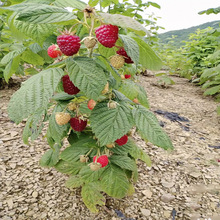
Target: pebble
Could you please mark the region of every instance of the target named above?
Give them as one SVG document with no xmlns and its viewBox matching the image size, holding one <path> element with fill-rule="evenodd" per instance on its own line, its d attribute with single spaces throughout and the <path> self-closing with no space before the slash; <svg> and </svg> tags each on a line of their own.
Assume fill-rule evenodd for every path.
<svg viewBox="0 0 220 220">
<path fill-rule="evenodd" d="M 9 208 L 12 209 L 13 208 L 13 204 L 14 204 L 12 199 L 8 199 L 7 202 Z"/>
<path fill-rule="evenodd" d="M 140 209 L 143 215 L 146 216 L 150 216 L 151 212 L 150 210 L 141 208 L 142 209 Z"/>
<path fill-rule="evenodd" d="M 38 192 L 34 191 L 32 194 L 33 197 L 36 198 L 38 197 Z"/>
<path fill-rule="evenodd" d="M 173 201 L 175 198 L 176 197 L 171 194 L 164 194 L 161 196 L 161 200 L 166 203 Z"/>
<path fill-rule="evenodd" d="M 164 213 L 164 217 L 169 218 L 171 216 L 171 212 L 169 211 L 164 211 L 163 215 Z"/>
<path fill-rule="evenodd" d="M 148 198 L 151 198 L 152 196 L 152 192 L 148 189 L 141 192 Z"/>
</svg>

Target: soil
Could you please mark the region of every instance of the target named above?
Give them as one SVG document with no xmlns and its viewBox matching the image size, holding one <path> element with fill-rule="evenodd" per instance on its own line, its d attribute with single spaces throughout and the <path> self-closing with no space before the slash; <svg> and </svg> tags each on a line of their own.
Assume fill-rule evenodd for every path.
<svg viewBox="0 0 220 220">
<path fill-rule="evenodd" d="M 39 167 L 39 160 L 44 153 L 49 148 L 45 141 L 40 138 L 29 146 L 23 144 L 21 136 L 24 123 L 16 125 L 7 117 L 7 106 L 11 95 L 15 92 L 15 88 L 0 90 L 0 164 L 0 220 L 32 220 L 36 219 L 45 220 L 72 220 L 76 219 L 89 220 L 111 220 L 124 219 L 137 220 L 141 219 L 152 220 L 194 220 L 203 219 L 220 220 L 220 165 L 218 161 L 220 157 L 220 120 L 216 112 L 217 103 L 212 98 L 203 96 L 201 89 L 191 84 L 185 79 L 172 77 L 176 84 L 166 89 L 156 86 L 157 79 L 152 75 L 138 77 L 141 83 L 147 91 L 151 105 L 151 110 L 166 114 L 156 114 L 160 123 L 171 138 L 175 149 L 171 151 L 166 151 L 150 144 L 145 144 L 139 136 L 133 136 L 141 148 L 150 155 L 152 162 L 152 167 L 148 167 L 138 160 L 139 173 L 139 180 L 135 186 L 136 191 L 133 196 L 118 200 L 107 197 L 106 206 L 101 208 L 98 214 L 91 214 L 80 199 L 80 190 L 71 190 L 65 187 L 65 181 L 68 177 L 58 172 L 54 169 L 47 169 Z M 182 121 L 177 118 L 181 116 L 190 121 Z M 168 117 L 166 112 L 171 113 L 173 120 Z"/>
</svg>

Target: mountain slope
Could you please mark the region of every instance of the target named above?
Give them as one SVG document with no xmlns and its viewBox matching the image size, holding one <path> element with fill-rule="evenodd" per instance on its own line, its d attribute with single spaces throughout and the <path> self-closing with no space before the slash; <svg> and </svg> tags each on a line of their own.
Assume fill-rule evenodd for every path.
<svg viewBox="0 0 220 220">
<path fill-rule="evenodd" d="M 169 38 L 172 38 L 173 35 L 177 36 L 176 38 L 172 39 L 173 42 L 174 40 L 174 45 L 176 46 L 180 46 L 182 45 L 181 41 L 187 41 L 190 34 L 194 32 L 198 29 L 204 29 L 208 27 L 218 28 L 220 23 L 220 20 L 218 20 L 216 21 L 209 22 L 196 26 L 195 26 L 185 29 L 171 31 L 160 34 L 159 34 L 158 38 L 159 37 L 161 43 L 168 43 L 170 40 Z"/>
</svg>

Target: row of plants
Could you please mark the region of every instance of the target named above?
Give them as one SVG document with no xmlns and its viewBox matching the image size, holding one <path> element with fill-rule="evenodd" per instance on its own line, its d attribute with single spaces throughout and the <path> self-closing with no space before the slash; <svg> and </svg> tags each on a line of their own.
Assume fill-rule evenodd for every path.
<svg viewBox="0 0 220 220">
<path fill-rule="evenodd" d="M 190 34 L 188 41 L 183 41 L 184 45 L 178 49 L 173 46 L 173 39 L 170 39 L 169 44 L 160 44 L 156 46 L 159 51 L 161 58 L 164 62 L 164 68 L 169 70 L 170 74 L 178 74 L 189 79 L 194 83 L 201 86 L 204 91 L 204 95 L 210 95 L 215 96 L 217 101 L 220 102 L 220 28 L 215 29 L 211 28 L 201 30 L 199 29 L 194 33 Z M 220 107 L 217 108 L 219 115 L 220 113 Z M 175 36 L 172 37 L 175 38 Z"/>
<path fill-rule="evenodd" d="M 31 0 L 21 1 L 17 4 L 13 4 L 18 1 L 10 1 L 11 5 L 0 9 L 1 14 L 6 15 L 6 20 L 9 30 L 21 36 L 22 42 L 21 50 L 29 51 L 29 59 L 39 55 L 43 58 L 43 62 L 36 65 L 35 60 L 28 60 L 36 71 L 41 70 L 22 84 L 21 88 L 12 96 L 8 109 L 9 118 L 18 124 L 27 118 L 23 134 L 23 140 L 25 144 L 29 144 L 29 140 L 35 141 L 39 136 L 45 126 L 47 130 L 46 137 L 50 148 L 41 158 L 40 165 L 46 167 L 53 167 L 60 172 L 70 175 L 65 185 L 70 188 L 80 187 L 83 202 L 93 213 L 98 211 L 97 205 L 101 206 L 105 204 L 104 194 L 116 198 L 122 198 L 135 192 L 134 185 L 138 179 L 137 159 L 141 159 L 150 167 L 151 163 L 149 156 L 133 140 L 131 133 L 138 133 L 145 141 L 166 149 L 173 149 L 170 139 L 160 126 L 154 114 L 150 111 L 146 91 L 136 82 L 135 73 L 139 67 L 154 70 L 160 69 L 162 63 L 160 59 L 147 43 L 145 37 L 148 32 L 138 21 L 121 13 L 112 14 L 116 4 L 123 4 L 118 1 L 89 1 L 90 5 L 74 0 L 45 0 L 39 1 Z M 45 58 L 29 47 L 24 44 L 30 41 L 38 48 L 43 47 L 49 56 L 50 62 L 46 63 Z M 23 52 L 11 52 L 2 57 L 6 64 L 17 59 L 23 59 Z M 68 146 L 64 146 L 65 138 L 69 142 Z M 133 1 L 139 6 L 143 1 Z M 94 8 L 99 3 L 100 11 Z M 133 10 L 131 5 L 131 13 L 135 13 L 138 9 Z M 70 6 L 72 10 L 65 9 Z M 112 13 L 103 12 L 107 10 Z"/>
</svg>

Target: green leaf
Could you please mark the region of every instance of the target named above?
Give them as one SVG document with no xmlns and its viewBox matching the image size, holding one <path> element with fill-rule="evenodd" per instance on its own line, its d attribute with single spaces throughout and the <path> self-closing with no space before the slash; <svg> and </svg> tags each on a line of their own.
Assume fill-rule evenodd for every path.
<svg viewBox="0 0 220 220">
<path fill-rule="evenodd" d="M 20 56 L 16 56 L 18 57 L 13 58 L 6 66 L 4 70 L 4 77 L 6 82 L 8 83 L 9 80 L 12 75 L 15 74 L 19 66 L 20 60 Z"/>
<path fill-rule="evenodd" d="M 79 0 L 57 0 L 54 2 L 54 6 L 55 5 L 59 7 L 65 7 L 63 8 L 70 7 L 77 9 L 82 10 L 86 7 L 86 4 L 83 2 Z"/>
<path fill-rule="evenodd" d="M 70 100 L 75 98 L 75 95 L 70 95 L 64 92 L 62 92 L 55 94 L 52 98 L 53 100 L 58 101 L 65 101 Z"/>
<path fill-rule="evenodd" d="M 123 169 L 125 169 L 133 171 L 137 169 L 136 166 L 136 164 L 134 160 L 133 160 L 127 156 L 123 155 L 112 155 L 109 159 L 111 162 L 112 163 L 122 168 Z M 120 146 L 123 147 L 125 146 Z"/>
<path fill-rule="evenodd" d="M 36 75 L 35 75 L 30 78 L 25 82 L 23 84 L 19 90 L 13 94 L 9 104 L 8 111 L 10 119 L 18 123 L 32 114 L 38 109 L 41 108 L 46 108 L 46 107 L 56 88 L 60 80 L 64 73 L 63 73 L 62 69 L 56 68 L 52 69 L 45 70 Z"/>
<path fill-rule="evenodd" d="M 155 145 L 161 147 L 165 149 L 173 149 L 173 147 L 169 137 L 168 136 L 162 129 L 159 124 L 157 119 L 154 114 L 144 107 L 140 105 L 139 105 L 134 109 L 133 110 L 133 117 L 136 125 L 139 130 L 139 132 L 144 139 L 147 140 L 148 140 Z"/>
<path fill-rule="evenodd" d="M 49 119 L 49 125 L 48 129 L 50 130 L 50 136 L 54 139 L 56 143 L 61 144 L 61 142 L 65 136 L 67 136 L 68 133 L 70 128 L 70 124 L 68 123 L 64 125 L 58 125 L 56 122 L 55 116 L 57 112 L 62 112 L 63 110 L 63 108 L 61 106 L 57 105 L 54 109 L 54 110 L 52 114 Z"/>
<path fill-rule="evenodd" d="M 93 138 L 88 135 L 81 135 L 79 139 L 75 139 L 75 143 L 74 141 L 71 146 L 67 148 L 62 152 L 60 156 L 61 158 L 62 159 L 69 162 L 75 162 L 79 160 L 80 156 L 80 155 L 84 155 L 89 152 L 92 148 L 97 148 L 96 142 Z"/>
<path fill-rule="evenodd" d="M 16 58 L 18 56 L 24 52 L 26 48 L 25 47 L 19 50 L 15 50 L 8 53 L 2 58 L 1 63 L 3 65 L 5 65 L 12 61 L 12 59 Z"/>
<path fill-rule="evenodd" d="M 118 26 L 119 26 L 123 28 L 127 28 L 132 30 L 136 32 L 136 33 L 140 35 L 145 36 L 146 34 L 149 35 L 149 32 L 137 21 L 130 17 L 118 14 L 100 13 L 101 16 L 107 24 L 108 23 Z"/>
<path fill-rule="evenodd" d="M 92 7 L 94 7 L 98 4 L 100 0 L 89 0 L 88 5 Z"/>
<path fill-rule="evenodd" d="M 117 198 L 122 198 L 127 195 L 127 194 L 129 187 L 129 182 L 125 173 L 123 170 L 114 165 L 109 165 L 107 169 L 105 171 L 102 176 L 101 182 L 102 190 L 110 196 Z"/>
<path fill-rule="evenodd" d="M 115 55 L 115 49 L 113 48 L 109 48 L 105 47 L 101 44 L 98 44 L 98 49 L 100 54 L 106 58 L 108 58 L 114 55 Z"/>
<path fill-rule="evenodd" d="M 81 194 L 83 201 L 87 207 L 90 211 L 95 213 L 98 212 L 96 205 L 101 205 L 99 206 L 105 205 L 105 200 L 104 196 L 100 193 L 100 189 L 99 182 L 89 182 L 91 183 L 86 183 L 82 188 Z"/>
<path fill-rule="evenodd" d="M 81 169 L 79 174 L 84 181 L 85 182 L 91 182 L 98 181 L 102 175 L 106 168 L 106 167 L 100 169 L 96 171 L 92 171 L 88 165 L 86 166 L 85 166 Z"/>
<path fill-rule="evenodd" d="M 131 146 L 127 144 L 123 145 L 122 147 L 118 145 L 117 145 L 113 148 L 110 149 L 110 151 L 117 155 L 117 154 L 120 155 L 126 155 L 126 157 L 131 149 Z"/>
<path fill-rule="evenodd" d="M 220 85 L 216 86 L 214 86 L 208 89 L 204 92 L 204 95 L 213 95 L 220 92 Z"/>
<path fill-rule="evenodd" d="M 77 188 L 83 185 L 84 181 L 79 177 L 81 176 L 77 176 L 73 175 L 75 176 L 70 176 L 68 180 L 66 181 L 65 186 L 69 188 Z"/>
<path fill-rule="evenodd" d="M 100 66 L 96 65 L 95 61 L 89 58 L 85 57 L 77 57 L 73 59 L 68 59 L 67 63 L 67 67 L 71 81 L 73 81 L 74 85 L 78 87 L 81 91 L 85 93 L 88 98 L 97 100 L 96 99 L 99 97 L 107 82 L 107 80 L 105 74 L 103 70 Z"/>
<path fill-rule="evenodd" d="M 160 70 L 161 66 L 162 66 L 162 62 L 158 56 L 156 54 L 150 47 L 148 44 L 139 38 L 137 37 L 133 37 L 133 38 L 137 43 L 139 47 L 139 51 L 140 55 L 139 62 L 143 67 L 152 70 Z"/>
<path fill-rule="evenodd" d="M 149 156 L 141 149 L 136 145 L 134 141 L 129 138 L 129 139 L 126 145 L 130 146 L 129 154 L 134 158 L 137 159 L 139 159 L 146 163 L 146 165 L 150 167 L 151 165 L 151 160 Z"/>
<path fill-rule="evenodd" d="M 55 165 L 55 169 L 62 173 L 66 174 L 70 174 L 75 175 L 79 173 L 81 169 L 85 166 L 85 163 L 77 162 L 70 162 L 72 161 L 68 162 L 63 160 L 59 160 L 59 162 Z"/>
<path fill-rule="evenodd" d="M 125 96 L 131 100 L 138 98 L 139 103 L 146 107 L 147 108 L 149 108 L 149 103 L 148 101 L 146 92 L 142 87 L 131 80 L 123 80 L 123 81 L 120 88 L 119 89 L 120 92 L 125 95 Z"/>
<path fill-rule="evenodd" d="M 23 131 L 23 136 L 22 134 L 23 141 L 25 144 L 29 144 L 28 140 L 30 136 L 32 141 L 36 139 L 37 139 L 41 132 L 44 126 L 43 122 L 45 113 L 45 109 L 39 109 L 39 110 L 34 113 L 34 114 L 29 117 L 26 123 L 25 127 Z"/>
<path fill-rule="evenodd" d="M 27 50 L 22 54 L 21 58 L 27 63 L 29 63 L 35 65 L 43 65 L 44 63 L 44 59 L 42 57 L 37 54 L 33 52 L 29 49 Z"/>
<path fill-rule="evenodd" d="M 95 134 L 95 135 L 99 140 L 101 146 L 111 143 L 120 138 L 128 132 L 131 128 L 133 124 L 131 118 L 131 111 L 128 105 L 127 104 L 123 102 L 119 102 L 116 108 L 114 109 L 109 109 L 107 106 L 107 102 L 99 102 L 95 107 L 92 112 L 90 119 L 92 130 Z"/>
<path fill-rule="evenodd" d="M 24 12 L 21 11 L 18 16 L 17 19 L 18 20 L 36 24 L 44 24 L 59 23 L 64 21 L 68 21 L 76 19 L 76 16 L 74 15 L 66 9 L 63 9 L 58 7 L 46 5 L 41 6 L 43 7 L 32 8 L 31 7 L 29 11 L 25 10 Z"/>
<path fill-rule="evenodd" d="M 54 145 L 54 149 L 51 149 L 46 152 L 42 157 L 40 160 L 40 166 L 45 167 L 52 167 L 57 164 L 58 160 L 59 162 L 59 158 L 60 146 L 58 145 Z"/>
<path fill-rule="evenodd" d="M 131 56 L 132 61 L 136 64 L 140 63 L 139 62 L 139 47 L 135 40 L 126 35 L 119 35 L 119 37 L 120 37 L 124 44 L 124 48 L 127 53 L 130 58 Z"/>
</svg>

